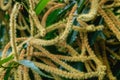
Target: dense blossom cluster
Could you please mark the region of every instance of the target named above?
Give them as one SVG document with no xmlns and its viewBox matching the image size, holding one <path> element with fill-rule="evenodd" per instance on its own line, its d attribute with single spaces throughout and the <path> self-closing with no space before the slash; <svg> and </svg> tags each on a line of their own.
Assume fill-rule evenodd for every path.
<svg viewBox="0 0 120 80">
<path fill-rule="evenodd" d="M 105 74 L 111 80 L 116 80 L 116 77 L 114 76 L 113 75 L 109 65 L 109 62 L 107 58 L 107 54 L 106 51 L 107 51 L 117 59 L 120 60 L 120 56 L 118 55 L 108 47 L 105 45 L 114 43 L 114 41 L 120 41 L 120 24 L 119 20 L 114 14 L 111 9 L 117 6 L 120 6 L 120 1 L 118 0 L 114 0 L 112 4 L 108 5 L 104 4 L 108 1 L 106 0 L 86 0 L 86 4 L 89 3 L 90 5 L 90 9 L 88 13 L 82 13 L 75 16 L 75 13 L 77 9 L 78 3 L 74 4 L 74 5 L 70 11 L 68 11 L 64 20 L 61 20 L 53 24 L 46 27 L 46 21 L 50 13 L 51 13 L 55 10 L 61 8 L 63 8 L 69 4 L 69 0 L 65 0 L 65 2 L 61 3 L 57 2 L 57 0 L 50 0 L 45 8 L 46 9 L 42 18 L 39 14 L 38 16 L 34 10 L 35 6 L 39 3 L 39 0 L 28 0 L 28 1 L 27 5 L 30 8 L 26 9 L 27 15 L 28 13 L 27 19 L 29 22 L 26 21 L 26 17 L 22 12 L 22 7 L 26 8 L 26 6 L 19 2 L 13 1 L 15 0 L 9 0 L 5 5 L 4 1 L 6 0 L 0 0 L 0 9 L 6 12 L 5 14 L 9 14 L 10 16 L 9 22 L 5 24 L 5 25 L 9 23 L 10 34 L 10 42 L 7 43 L 3 50 L 2 54 L 2 58 L 1 60 L 7 57 L 7 51 L 11 48 L 12 48 L 12 52 L 8 55 L 14 55 L 14 60 L 9 61 L 9 62 L 2 65 L 2 66 L 7 67 L 10 63 L 14 61 L 16 62 L 20 60 L 26 59 L 31 61 L 38 67 L 48 73 L 56 80 L 62 80 L 62 78 L 72 79 L 79 80 L 87 79 L 91 78 L 96 77 L 100 80 L 104 80 Z M 11 72 L 11 76 L 13 76 L 15 80 L 31 80 L 29 75 L 29 71 L 30 69 L 20 64 L 17 68 L 13 68 Z M 116 39 L 111 42 L 110 42 L 99 37 L 97 38 L 100 43 L 94 43 L 94 47 L 92 49 L 91 47 L 88 40 L 88 35 L 90 32 L 94 32 L 97 31 L 103 31 L 106 37 L 111 37 L 108 35 L 114 35 Z M 67 38 L 72 30 L 78 32 L 78 34 L 75 42 L 78 47 L 77 48 L 67 43 Z M 67 63 L 68 62 L 80 62 L 84 63 L 84 64 L 86 71 L 80 71 L 75 68 Z M 94 19 L 99 16 L 100 16 L 105 19 L 104 20 L 104 24 L 97 25 L 88 23 L 90 21 L 94 21 Z M 57 48 L 59 49 L 57 50 L 66 54 L 66 55 L 59 54 L 55 54 L 45 48 L 46 46 L 50 46 L 53 45 Z M 54 38 L 49 40 L 44 38 L 45 37 L 47 33 L 54 31 L 54 30 L 58 30 L 58 35 Z M 5 76 L 6 72 L 3 67 L 0 67 L 0 80 L 3 80 Z M 32 71 L 35 80 L 42 80 L 42 76 L 41 76 L 36 72 Z M 74 26 L 73 21 L 74 17 L 80 25 L 75 25 Z M 18 32 L 19 30 L 21 35 L 17 37 Z M 26 49 L 22 46 L 27 45 Z M 29 32 L 26 35 L 25 31 Z M 41 61 L 37 61 L 38 58 Z M 99 49 L 101 50 L 103 51 L 99 51 Z M 4 19 L 3 22 L 5 23 Z M 59 68 L 62 67 L 63 69 Z"/>
</svg>

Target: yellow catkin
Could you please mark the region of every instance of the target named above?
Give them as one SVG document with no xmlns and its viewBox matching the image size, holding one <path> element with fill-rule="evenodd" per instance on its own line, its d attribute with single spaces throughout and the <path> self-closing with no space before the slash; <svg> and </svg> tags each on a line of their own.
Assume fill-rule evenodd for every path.
<svg viewBox="0 0 120 80">
<path fill-rule="evenodd" d="M 98 46 L 97 41 L 94 45 L 94 51 L 97 57 L 102 61 L 103 61 L 101 54 L 99 50 L 99 44 Z"/>
<path fill-rule="evenodd" d="M 88 63 L 92 70 L 95 71 L 96 69 L 96 68 L 95 64 L 92 63 L 92 59 L 91 62 L 89 59 Z"/>
<path fill-rule="evenodd" d="M 34 25 L 33 20 L 31 15 L 29 15 L 30 25 L 31 29 L 30 33 L 32 37 L 34 34 Z M 32 4 L 32 0 L 29 0 L 30 8 L 30 10 L 33 10 L 34 9 L 34 5 Z"/>
<path fill-rule="evenodd" d="M 42 80 L 42 78 L 39 74 L 34 71 L 32 71 L 34 76 L 34 80 Z"/>
<path fill-rule="evenodd" d="M 7 10 L 11 7 L 12 3 L 12 0 L 8 0 L 8 2 L 9 3 L 5 4 L 4 3 L 5 0 L 0 0 L 0 8 L 3 10 Z"/>
<path fill-rule="evenodd" d="M 16 18 L 18 14 L 20 6 L 20 4 L 18 3 L 16 3 L 13 8 L 12 12 L 10 16 L 10 34 L 11 40 L 10 38 L 12 48 L 12 52 L 15 56 L 15 60 L 18 60 L 18 55 L 15 39 L 16 41 Z"/>
<path fill-rule="evenodd" d="M 16 28 L 19 30 L 26 30 L 28 28 L 25 26 L 20 26 L 18 24 Z"/>
<path fill-rule="evenodd" d="M 87 21 L 86 22 L 91 20 L 94 19 L 97 14 L 98 6 L 98 1 L 100 0 L 90 0 L 91 2 L 91 6 L 90 10 L 88 14 L 81 14 L 78 16 L 78 20 L 79 19 L 83 21 Z"/>
<path fill-rule="evenodd" d="M 113 22 L 108 16 L 105 12 L 106 11 L 102 10 L 103 9 L 99 7 L 99 11 L 98 9 L 99 14 L 103 17 L 110 30 L 112 30 L 112 31 L 115 35 L 120 42 L 120 32 L 116 27 Z"/>
<path fill-rule="evenodd" d="M 28 38 L 27 40 L 25 40 L 17 46 L 18 53 L 20 51 L 23 46 L 23 45 L 27 43 L 29 46 L 28 42 L 33 39 L 32 38 L 33 37 Z"/>
<path fill-rule="evenodd" d="M 98 65 L 102 65 L 102 62 L 98 59 L 94 53 L 94 52 L 90 47 L 89 43 L 88 42 L 87 34 L 86 33 L 84 37 L 85 43 L 85 45 L 88 52 L 90 56 L 94 56 L 94 58 L 93 58 L 97 65 L 98 67 Z"/>
<path fill-rule="evenodd" d="M 14 80 L 19 80 L 19 79 L 20 75 L 19 77 L 18 73 L 16 69 L 14 69 Z"/>
<path fill-rule="evenodd" d="M 79 34 L 81 39 L 81 54 L 79 55 L 84 56 L 85 56 L 86 52 L 85 41 L 83 35 L 84 34 L 80 32 Z"/>
<path fill-rule="evenodd" d="M 3 72 L 0 71 L 1 74 L 0 75 L 0 80 L 4 80 L 4 77 L 6 73 L 6 70 L 2 71 Z"/>
<path fill-rule="evenodd" d="M 116 54 L 118 53 L 116 53 L 107 47 L 106 46 L 106 50 L 118 60 L 120 60 L 120 56 L 118 55 Z"/>
<path fill-rule="evenodd" d="M 102 25 L 97 26 L 91 25 L 87 25 L 89 26 L 85 27 L 73 26 L 73 28 L 72 29 L 76 31 L 83 32 L 92 32 L 101 30 L 105 27 Z"/>
<path fill-rule="evenodd" d="M 116 26 L 118 30 L 119 29 L 120 31 L 120 21 L 119 20 L 114 14 L 111 10 L 106 10 L 108 15 Z"/>
<path fill-rule="evenodd" d="M 89 43 L 88 45 L 88 41 L 87 34 L 85 32 L 82 36 L 81 34 L 82 39 L 84 42 L 85 47 L 89 55 L 89 56 L 93 56 L 94 57 L 93 60 L 97 66 L 97 69 L 94 70 L 98 71 L 99 74 L 98 79 L 101 80 L 104 78 L 105 74 L 106 67 L 102 64 L 102 63 L 95 55 L 93 50 L 91 49 Z"/>
<path fill-rule="evenodd" d="M 59 59 L 64 60 L 70 62 L 80 62 L 78 61 L 84 62 L 90 60 L 92 60 L 94 57 L 80 56 L 82 55 L 76 56 L 69 56 L 57 55 L 53 55 Z M 47 57 L 43 54 L 45 53 L 38 52 L 34 52 L 34 56 L 39 57 Z"/>
<path fill-rule="evenodd" d="M 52 62 L 52 61 L 47 58 L 40 57 L 39 59 L 44 62 L 44 63 L 53 67 L 57 67 L 56 68 L 58 67 L 53 63 Z M 39 54 L 38 53 L 38 55 L 39 55 Z"/>
<path fill-rule="evenodd" d="M 22 68 L 21 64 L 16 71 L 18 75 L 18 80 L 23 80 Z"/>
<path fill-rule="evenodd" d="M 26 50 L 24 49 L 22 49 L 19 57 L 20 60 L 24 59 L 25 54 Z"/>
<path fill-rule="evenodd" d="M 8 49 L 12 46 L 11 45 L 9 41 L 4 48 L 2 54 L 2 58 L 5 58 L 7 54 Z M 18 42 L 26 40 L 28 38 L 22 37 L 20 38 L 16 38 L 16 42 Z"/>
<path fill-rule="evenodd" d="M 35 7 L 35 0 L 29 0 L 29 4 L 31 5 L 29 5 L 31 10 L 33 10 Z"/>
<path fill-rule="evenodd" d="M 105 5 L 103 4 L 107 2 L 107 0 L 100 0 L 99 4 L 100 6 Z"/>
<path fill-rule="evenodd" d="M 40 32 L 39 33 L 42 37 L 45 36 L 46 32 L 46 30 L 40 23 L 38 17 L 34 11 L 33 10 L 29 10 L 29 12 L 34 22 L 34 23 Z"/>
<path fill-rule="evenodd" d="M 7 45 L 6 43 L 5 49 L 4 47 L 2 54 L 2 59 L 6 58 L 7 56 L 6 57 L 8 49 L 11 47 L 10 41 Z M 18 42 L 26 40 L 28 38 L 23 38 L 25 37 L 21 38 L 23 37 L 19 38 L 16 38 L 16 42 Z M 0 72 L 2 72 L 4 69 L 5 68 L 0 68 Z M 3 65 L 5 66 L 9 64 L 10 63 L 6 63 L 6 64 Z M 11 55 L 11 54 L 12 53 L 8 54 Z"/>
<path fill-rule="evenodd" d="M 116 80 L 116 79 L 113 75 L 111 70 L 110 67 L 107 57 L 106 51 L 106 47 L 105 40 L 101 40 L 100 45 L 102 51 L 103 57 L 103 62 L 106 66 L 107 68 L 106 72 L 107 70 L 107 75 L 110 80 Z"/>
<path fill-rule="evenodd" d="M 31 60 L 31 56 L 29 55 L 31 55 L 31 51 L 30 50 L 31 46 L 29 45 L 28 44 L 26 51 L 27 60 Z"/>
<path fill-rule="evenodd" d="M 19 13 L 18 18 L 18 23 L 16 28 L 20 30 L 25 30 L 26 29 L 30 34 L 30 30 L 28 25 L 25 19 L 24 18 L 22 13 Z M 19 25 L 18 26 L 18 24 L 19 24 Z"/>
<path fill-rule="evenodd" d="M 79 72 L 77 73 L 81 72 L 77 70 L 64 62 L 60 60 L 48 51 L 42 47 L 41 46 L 33 45 L 33 46 L 43 52 L 44 54 L 45 55 L 53 61 L 58 64 L 62 66 L 67 70 L 71 72 Z"/>
<path fill-rule="evenodd" d="M 31 16 L 29 14 L 30 26 L 30 30 L 31 28 L 30 33 L 33 38 L 34 34 L 34 24 Z"/>
<path fill-rule="evenodd" d="M 30 44 L 39 45 L 48 46 L 53 45 L 59 42 L 60 40 L 58 35 L 56 38 L 49 40 L 40 39 L 32 38 L 34 39 L 30 40 Z M 58 25 L 61 25 L 60 28 L 62 25 L 62 22 L 59 22 L 55 24 L 50 26 L 46 29 L 47 32 L 51 32 L 49 31 L 56 29 L 57 24 Z M 39 34 L 37 34 L 37 35 L 34 36 L 37 37 L 35 36 L 39 37 Z"/>
<path fill-rule="evenodd" d="M 64 41 L 64 39 L 65 41 L 69 33 L 72 28 L 72 23 L 73 15 L 77 7 L 77 4 L 75 4 L 72 9 L 69 15 L 68 19 L 65 30 L 64 31 L 59 38 L 60 38 L 60 40 Z"/>
<path fill-rule="evenodd" d="M 93 26 L 95 25 L 89 25 L 86 27 L 81 27 L 73 25 L 72 28 L 73 30 L 81 32 L 90 32 L 102 30 L 104 27 L 103 25 Z M 46 28 L 46 31 L 47 33 L 56 29 L 65 28 L 65 22 L 59 21 L 61 22 L 54 23 L 56 24 L 50 25 L 50 26 Z"/>
<path fill-rule="evenodd" d="M 46 64 L 53 67 L 57 68 L 57 66 L 53 63 L 51 63 L 53 62 L 46 58 L 40 58 L 40 60 L 41 60 Z M 54 78 L 56 80 L 62 80 L 60 77 L 55 74 L 51 74 Z"/>
<path fill-rule="evenodd" d="M 85 62 L 84 64 L 86 68 L 87 72 L 91 72 L 93 70 L 89 67 L 91 66 L 87 63 L 89 62 Z"/>
<path fill-rule="evenodd" d="M 39 33 L 42 37 L 45 36 L 46 32 L 46 30 L 41 24 L 39 21 L 39 19 L 34 10 L 34 4 L 33 0 L 29 0 L 30 7 L 29 12 L 29 13 L 33 20 L 36 27 L 38 28 L 39 32 Z"/>
<path fill-rule="evenodd" d="M 61 21 L 58 22 L 47 27 L 46 30 L 47 33 L 56 29 L 63 28 L 65 28 L 65 22 Z"/>
<path fill-rule="evenodd" d="M 57 4 L 49 9 L 44 15 L 42 19 L 41 23 L 45 28 L 46 24 L 46 21 L 49 14 L 56 9 L 61 8 L 65 6 L 65 4 L 58 3 L 60 4 Z"/>
<path fill-rule="evenodd" d="M 23 80 L 31 80 L 29 75 L 29 71 L 28 73 L 29 69 L 27 67 L 23 67 Z"/>
<path fill-rule="evenodd" d="M 99 73 L 99 80 L 102 80 L 104 78 L 105 74 L 106 66 L 105 67 L 99 59 L 98 59 L 94 53 L 94 52 L 90 47 L 89 43 L 88 42 L 87 34 L 85 34 L 84 37 L 86 48 L 90 56 L 94 56 L 93 60 L 97 66 L 97 70 Z"/>
<path fill-rule="evenodd" d="M 35 65 L 36 65 L 43 70 L 44 70 L 50 73 L 53 73 L 62 77 L 64 77 L 68 79 L 87 79 L 93 77 L 97 77 L 99 74 L 100 73 L 96 71 L 96 72 L 83 73 L 85 72 L 78 73 L 72 72 L 73 73 L 65 71 L 64 71 L 57 68 L 52 67 L 41 63 L 35 62 L 34 61 Z"/>
<path fill-rule="evenodd" d="M 31 40 L 30 43 L 30 44 L 34 45 L 32 44 L 37 45 L 41 45 L 46 46 L 53 45 L 59 42 L 60 41 L 66 40 L 67 37 L 69 33 L 72 28 L 72 22 L 73 14 L 77 7 L 77 5 L 75 4 L 72 10 L 70 15 L 69 16 L 68 23 L 67 21 L 67 26 L 62 34 L 61 32 L 61 35 L 56 37 L 57 38 L 49 40 L 35 39 Z"/>
<path fill-rule="evenodd" d="M 50 40 L 38 39 L 34 39 L 36 38 L 31 39 L 29 43 L 33 45 L 39 45 L 48 46 L 53 45 L 59 42 L 59 37 L 57 37 L 55 38 Z"/>
<path fill-rule="evenodd" d="M 67 51 L 68 49 L 68 51 L 71 56 L 76 56 L 80 54 L 75 50 L 75 49 L 65 42 L 61 42 L 57 44 L 57 45 L 62 47 L 62 48 L 66 48 Z M 65 47 L 63 47 L 63 46 L 64 46 Z"/>
<path fill-rule="evenodd" d="M 3 59 L 7 56 L 6 52 L 7 52 L 11 45 L 10 43 L 11 42 L 7 43 L 2 52 L 2 59 Z"/>
<path fill-rule="evenodd" d="M 114 1 L 112 4 L 108 5 L 104 5 L 103 8 L 110 8 L 119 7 L 120 5 L 120 1 L 118 0 L 114 0 Z"/>
</svg>

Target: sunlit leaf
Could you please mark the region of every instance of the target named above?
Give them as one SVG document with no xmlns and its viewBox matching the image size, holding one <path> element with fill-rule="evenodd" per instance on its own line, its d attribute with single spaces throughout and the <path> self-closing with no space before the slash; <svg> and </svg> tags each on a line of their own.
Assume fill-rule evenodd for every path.
<svg viewBox="0 0 120 80">
<path fill-rule="evenodd" d="M 44 9 L 46 5 L 50 0 L 40 0 L 38 4 L 35 9 L 36 14 L 39 15 L 43 9 Z"/>
<path fill-rule="evenodd" d="M 13 59 L 14 58 L 13 55 L 11 55 L 1 60 L 0 61 L 0 65 L 1 65 Z"/>
</svg>

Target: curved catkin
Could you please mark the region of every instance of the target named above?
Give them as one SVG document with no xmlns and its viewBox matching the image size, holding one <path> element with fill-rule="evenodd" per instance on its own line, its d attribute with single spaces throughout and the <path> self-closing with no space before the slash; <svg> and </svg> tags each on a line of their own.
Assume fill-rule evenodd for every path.
<svg viewBox="0 0 120 80">
<path fill-rule="evenodd" d="M 11 45 L 10 41 L 9 43 L 7 43 L 2 52 L 2 59 L 3 59 L 7 56 L 6 52 L 7 52 Z"/>
<path fill-rule="evenodd" d="M 80 62 L 78 61 L 83 62 L 84 62 L 88 60 L 92 60 L 94 57 L 81 56 L 72 56 L 74 57 L 67 56 L 57 55 L 55 56 L 62 60 L 64 60 L 70 62 Z"/>
<path fill-rule="evenodd" d="M 4 1 L 6 0 L 0 0 L 0 7 L 2 10 L 6 10 L 9 9 L 12 3 L 12 0 L 8 0 L 8 3 L 5 5 Z"/>
<path fill-rule="evenodd" d="M 10 36 L 11 40 L 10 38 L 11 43 L 12 51 L 15 56 L 15 60 L 18 60 L 18 54 L 17 50 L 16 41 L 15 42 L 16 38 L 16 18 L 18 14 L 20 6 L 20 4 L 18 3 L 16 3 L 13 8 L 12 12 L 10 16 Z"/>
<path fill-rule="evenodd" d="M 107 1 L 108 0 L 100 0 L 99 4 L 100 6 L 104 5 Z"/>
<path fill-rule="evenodd" d="M 111 10 L 106 10 L 106 12 L 113 22 L 116 26 L 116 27 L 120 32 L 120 21 L 119 20 L 114 14 Z"/>
<path fill-rule="evenodd" d="M 34 38 L 30 40 L 30 44 L 35 45 L 39 45 L 48 46 L 53 45 L 59 42 L 60 40 L 58 35 L 56 38 L 50 40 L 38 39 Z M 57 23 L 53 25 L 52 25 L 46 29 L 47 32 L 51 32 L 50 31 L 62 26 L 63 25 L 61 21 Z"/>
<path fill-rule="evenodd" d="M 47 27 L 46 30 L 47 33 L 56 29 L 63 28 L 65 28 L 65 22 L 61 21 L 60 21 L 56 23 Z"/>
<path fill-rule="evenodd" d="M 41 24 L 39 21 L 39 19 L 34 10 L 33 11 L 34 7 L 34 3 L 33 0 L 29 0 L 30 10 L 29 8 L 29 13 L 34 22 L 35 26 L 38 28 L 40 36 L 43 36 L 41 37 L 45 36 L 46 32 L 46 30 Z"/>
<path fill-rule="evenodd" d="M 106 72 L 107 71 L 108 78 L 111 80 L 116 80 L 115 76 L 113 76 L 111 69 L 109 65 L 109 64 L 106 51 L 106 47 L 105 40 L 101 40 L 100 45 L 102 52 L 104 61 L 103 59 L 103 61 L 107 68 Z"/>
<path fill-rule="evenodd" d="M 62 66 L 67 70 L 71 72 L 76 72 L 78 73 L 81 72 L 76 69 L 72 67 L 66 63 L 60 60 L 48 51 L 41 46 L 33 45 L 33 46 L 44 53 L 44 55 L 45 55 L 53 61 L 61 66 Z"/>
<path fill-rule="evenodd" d="M 42 78 L 39 74 L 32 70 L 33 75 L 35 80 L 42 80 Z"/>
<path fill-rule="evenodd" d="M 15 80 L 19 80 L 20 78 L 20 76 L 18 74 L 17 69 L 13 69 L 14 71 L 14 78 Z"/>
<path fill-rule="evenodd" d="M 63 60 L 69 62 L 80 62 L 78 61 L 83 62 L 90 60 L 92 60 L 94 57 L 80 56 L 69 56 L 57 55 L 53 55 L 56 57 L 61 60 Z M 34 52 L 34 56 L 36 56 L 37 58 L 41 57 L 39 58 L 43 57 L 47 57 L 43 54 L 45 53 L 39 52 Z"/>
<path fill-rule="evenodd" d="M 81 32 L 92 32 L 96 31 L 103 30 L 104 26 L 102 25 L 95 26 L 93 25 L 87 25 L 87 27 L 81 27 L 73 25 L 72 28 L 73 30 Z M 52 25 L 50 25 L 50 26 L 46 28 L 46 31 L 47 33 L 56 29 L 65 28 L 66 26 L 65 27 L 65 22 L 60 21 Z"/>
<path fill-rule="evenodd" d="M 6 70 L 5 70 L 1 72 L 0 76 L 0 80 L 4 80 L 4 77 L 6 73 Z"/>
<path fill-rule="evenodd" d="M 112 80 L 116 80 L 115 76 L 111 74 L 113 72 L 110 67 L 111 64 L 116 66 L 116 63 L 109 61 L 108 55 L 112 55 L 116 60 L 120 60 L 119 49 L 114 50 L 110 50 L 111 46 L 114 48 L 120 44 L 120 27 L 119 29 L 120 21 L 116 17 L 116 8 L 117 2 L 115 2 L 120 0 L 114 0 L 115 4 L 109 5 L 109 4 L 114 1 L 104 0 L 58 0 L 47 0 L 50 1 L 46 4 L 40 0 L 24 0 L 26 1 L 18 0 L 0 0 L 0 15 L 4 17 L 0 21 L 1 23 L 0 27 L 1 27 L 0 31 L 4 29 L 1 36 L 0 46 L 2 53 L 0 60 L 4 60 L 8 58 L 11 54 L 14 58 L 5 63 L 0 66 L 0 80 L 4 80 L 4 78 L 8 77 L 8 80 L 12 79 L 17 80 L 31 80 L 33 79 L 38 80 L 51 79 L 47 77 L 41 75 L 28 67 L 18 64 L 19 60 L 28 60 L 33 63 L 43 72 L 49 76 L 51 76 L 55 80 L 64 80 L 62 79 L 71 80 L 83 80 L 94 79 L 103 80 L 107 78 Z M 35 10 L 38 5 L 40 5 L 43 7 L 41 11 L 42 11 L 38 16 Z M 83 10 L 87 11 L 90 5 L 90 9 L 88 14 L 84 14 L 77 15 L 79 11 Z M 99 32 L 103 34 L 97 36 L 94 43 L 93 34 L 97 35 Z M 10 65 L 13 65 L 9 68 L 13 68 L 7 76 L 7 71 Z M 10 41 L 7 43 L 6 35 L 10 36 Z M 77 69 L 81 67 L 81 62 L 83 65 L 85 70 Z M 58 19 L 54 14 L 56 14 L 56 10 L 59 15 L 59 22 Z M 105 40 L 103 44 L 101 44 L 102 40 L 101 38 L 105 37 Z M 75 39 L 72 43 L 68 43 L 71 39 Z M 46 20 L 52 20 L 48 23 L 46 23 Z M 1 2 L 3 3 L 4 9 L 1 6 Z M 56 9 L 62 9 L 63 8 L 62 12 Z M 9 31 L 10 28 L 10 33 L 3 33 Z M 105 51 L 107 51 L 109 54 L 106 55 Z M 6 45 L 2 43 L 2 41 L 6 43 Z M 50 24 L 47 27 L 46 24 Z M 44 7 L 41 5 L 43 3 Z M 10 1 L 12 1 L 11 3 L 10 5 Z M 108 3 L 108 7 L 106 6 Z M 9 9 L 8 7 L 9 4 Z M 77 8 L 78 5 L 78 10 Z"/>
<path fill-rule="evenodd" d="M 34 25 L 31 15 L 29 15 L 30 25 L 30 33 L 33 38 L 34 35 Z"/>
<path fill-rule="evenodd" d="M 116 36 L 119 41 L 120 41 L 120 33 L 119 28 L 118 30 L 113 22 L 108 16 L 105 12 L 104 9 L 103 11 L 101 7 L 99 7 L 99 11 L 98 9 L 99 14 L 103 17 L 110 30 L 112 30 L 112 31 Z"/>
<path fill-rule="evenodd" d="M 11 46 L 11 42 L 8 42 L 4 48 L 2 54 L 2 58 L 5 58 L 7 54 L 7 52 Z M 23 41 L 28 39 L 29 38 L 22 37 L 20 38 L 16 38 L 16 42 L 18 42 Z"/>
<path fill-rule="evenodd" d="M 29 74 L 29 68 L 28 68 L 24 66 L 23 69 L 23 80 L 31 80 Z"/>
<path fill-rule="evenodd" d="M 76 56 L 80 54 L 72 47 L 70 45 L 66 44 L 65 46 L 68 50 L 68 51 L 71 56 Z"/>
<path fill-rule="evenodd" d="M 82 72 L 78 73 L 74 72 L 71 73 L 71 72 L 64 71 L 57 68 L 52 67 L 41 63 L 35 62 L 33 63 L 36 65 L 41 69 L 46 71 L 50 73 L 53 73 L 62 77 L 69 79 L 86 79 L 94 77 L 96 77 L 102 72 L 98 72 L 96 71 L 97 72 L 92 72 L 86 73 Z"/>
<path fill-rule="evenodd" d="M 33 45 L 34 44 L 34 45 L 43 45 L 43 46 L 49 46 L 49 45 L 53 45 L 59 42 L 59 41 L 63 41 L 66 40 L 67 37 L 70 31 L 72 29 L 72 19 L 73 19 L 73 14 L 77 7 L 77 4 L 75 4 L 70 14 L 68 19 L 67 25 L 63 33 L 62 32 L 60 36 L 56 37 L 55 39 L 52 39 L 52 40 L 33 39 L 30 41 L 30 44 L 32 44 Z M 34 19 L 36 19 L 34 18 Z M 35 20 L 34 21 L 35 21 Z"/>
<path fill-rule="evenodd" d="M 76 31 L 83 32 L 92 32 L 96 31 L 103 30 L 104 26 L 102 25 L 97 26 L 91 25 L 89 25 L 85 27 L 73 26 L 73 28 L 72 29 Z"/>
<path fill-rule="evenodd" d="M 34 23 L 40 32 L 39 33 L 42 37 L 45 36 L 46 32 L 46 30 L 40 23 L 38 18 L 36 14 L 33 10 L 29 10 L 29 12 L 34 22 Z"/>
<path fill-rule="evenodd" d="M 29 5 L 30 3 L 29 7 L 30 5 L 30 10 L 33 10 L 35 7 L 35 1 L 33 0 L 29 0 Z"/>
<path fill-rule="evenodd" d="M 87 72 L 91 72 L 92 70 L 92 69 L 89 64 L 90 63 L 86 62 L 84 64 L 86 68 Z"/>
<path fill-rule="evenodd" d="M 18 77 L 19 79 L 17 80 L 23 80 L 22 68 L 21 64 L 16 71 L 18 73 Z"/>
<path fill-rule="evenodd" d="M 39 45 L 48 46 L 53 45 L 59 42 L 59 37 L 54 38 L 56 39 L 47 40 L 39 39 L 34 39 L 36 38 L 31 39 L 29 43 L 32 45 Z"/>
<path fill-rule="evenodd" d="M 73 15 L 75 11 L 77 8 L 77 4 L 75 4 L 72 9 L 69 15 L 68 19 L 65 30 L 64 31 L 59 38 L 61 41 L 67 40 L 66 39 L 69 33 L 72 28 L 72 23 Z"/>
<path fill-rule="evenodd" d="M 27 23 L 22 13 L 19 12 L 18 19 L 18 24 L 20 25 L 17 25 L 17 29 L 21 29 L 19 30 L 24 29 L 25 29 L 30 33 L 29 25 Z"/>
<path fill-rule="evenodd" d="M 42 26 L 46 27 L 44 26 L 46 26 L 46 21 L 49 14 L 56 9 L 61 8 L 65 6 L 65 4 L 64 4 L 58 3 L 60 4 L 57 4 L 49 9 L 44 15 L 41 22 Z"/>
<path fill-rule="evenodd" d="M 84 37 L 85 43 L 85 45 L 88 52 L 90 56 L 94 56 L 93 60 L 94 60 L 97 65 L 97 66 L 102 65 L 102 62 L 98 59 L 94 53 L 94 52 L 91 48 L 88 42 L 87 34 L 86 33 Z"/>
<path fill-rule="evenodd" d="M 42 58 L 38 58 L 41 60 L 46 64 L 53 67 L 57 68 L 57 64 L 56 66 L 54 63 L 53 64 L 51 60 L 44 58 L 40 57 Z M 62 80 L 60 77 L 55 74 L 51 73 L 51 74 L 54 78 L 56 80 Z"/>
<path fill-rule="evenodd" d="M 94 56 L 93 60 L 97 66 L 97 71 L 101 72 L 99 74 L 99 78 L 98 76 L 99 80 L 102 80 L 104 78 L 106 69 L 106 65 L 105 67 L 99 59 L 98 59 L 94 53 L 94 52 L 91 48 L 88 42 L 87 33 L 84 37 L 85 43 L 86 48 L 90 56 Z"/>
<path fill-rule="evenodd" d="M 94 19 L 97 14 L 98 6 L 98 1 L 100 0 L 91 0 L 93 1 L 89 0 L 91 1 L 91 6 L 90 10 L 88 14 L 81 14 L 78 16 L 78 20 L 79 19 L 86 22 L 91 20 Z"/>
<path fill-rule="evenodd" d="M 75 50 L 75 49 L 65 42 L 61 42 L 56 45 L 56 46 L 60 48 L 61 46 L 61 48 L 65 48 L 66 50 L 67 52 L 68 50 L 68 54 L 72 56 L 76 56 L 80 54 Z"/>
<path fill-rule="evenodd" d="M 103 8 L 108 8 L 106 9 L 110 8 L 119 7 L 120 5 L 120 0 L 114 0 L 114 2 L 112 4 L 108 5 L 104 5 Z"/>
<path fill-rule="evenodd" d="M 106 46 L 106 50 L 118 60 L 120 60 L 120 56 L 116 53 L 107 47 Z"/>
</svg>

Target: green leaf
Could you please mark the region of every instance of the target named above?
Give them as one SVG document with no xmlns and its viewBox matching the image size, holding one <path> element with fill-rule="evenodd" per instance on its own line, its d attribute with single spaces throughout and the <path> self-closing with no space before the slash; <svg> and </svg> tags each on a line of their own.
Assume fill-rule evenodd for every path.
<svg viewBox="0 0 120 80">
<path fill-rule="evenodd" d="M 35 10 L 36 14 L 39 15 L 43 9 L 44 9 L 46 5 L 50 0 L 40 0 L 40 1 L 36 7 Z"/>
<path fill-rule="evenodd" d="M 50 26 L 51 24 L 55 23 L 56 19 L 58 21 L 59 20 L 58 17 L 59 12 L 63 9 L 60 8 L 58 9 L 57 9 L 50 13 L 48 17 L 46 22 L 46 26 Z"/>
<path fill-rule="evenodd" d="M 52 78 L 52 77 L 47 75 L 41 71 L 40 70 L 32 61 L 26 60 L 22 60 L 18 61 L 18 63 L 23 65 L 29 68 L 43 76 L 48 78 Z"/>
<path fill-rule="evenodd" d="M 0 61 L 0 65 L 1 65 L 13 59 L 14 58 L 13 55 L 11 55 L 1 60 Z"/>
</svg>

